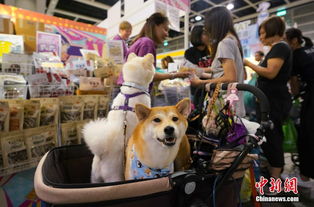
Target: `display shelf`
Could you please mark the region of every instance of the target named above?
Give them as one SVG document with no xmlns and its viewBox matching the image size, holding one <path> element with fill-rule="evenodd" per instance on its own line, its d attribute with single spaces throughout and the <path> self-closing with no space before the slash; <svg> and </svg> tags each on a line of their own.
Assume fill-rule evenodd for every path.
<svg viewBox="0 0 314 207">
<path fill-rule="evenodd" d="M 10 117 L 3 123 L 8 125 L 7 128 L 0 131 L 0 176 L 7 175 L 35 167 L 42 156 L 48 151 L 54 147 L 69 144 L 76 144 L 81 143 L 83 138 L 82 129 L 87 122 L 100 118 L 105 118 L 108 112 L 109 97 L 104 95 L 80 95 L 78 96 L 67 96 L 56 98 L 42 98 L 30 99 L 32 100 L 40 102 L 40 115 L 39 113 L 40 121 L 38 126 L 36 127 L 24 129 L 20 127 L 14 130 L 10 128 L 14 120 L 10 115 L 14 115 L 12 108 L 17 106 L 9 104 Z M 67 115 L 75 115 L 79 113 L 79 119 L 62 123 L 62 118 L 58 118 Z M 22 122 L 18 121 L 19 126 L 23 126 L 25 119 L 25 113 L 22 108 L 22 113 L 24 114 L 24 118 L 15 120 L 23 120 Z M 23 108 L 29 100 L 11 100 L 21 102 L 20 104 Z M 50 124 L 45 125 L 41 125 L 42 121 L 46 121 L 48 120 Z"/>
<path fill-rule="evenodd" d="M 24 77 L 30 75 L 34 73 L 35 71 L 34 65 L 30 63 L 14 63 L 2 62 L 2 65 L 0 69 L 0 74 L 12 74 L 23 75 Z"/>
<path fill-rule="evenodd" d="M 56 85 L 29 85 L 28 87 L 29 89 L 31 98 L 38 98 L 43 97 L 41 98 L 50 97 L 57 97 L 62 96 L 73 95 L 75 91 L 77 88 L 78 87 L 74 86 Z"/>
</svg>

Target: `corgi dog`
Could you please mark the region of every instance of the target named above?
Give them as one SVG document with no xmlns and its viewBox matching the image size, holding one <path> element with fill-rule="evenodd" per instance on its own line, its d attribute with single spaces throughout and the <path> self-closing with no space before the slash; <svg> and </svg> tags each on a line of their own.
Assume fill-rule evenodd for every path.
<svg viewBox="0 0 314 207">
<path fill-rule="evenodd" d="M 190 100 L 187 98 L 182 100 L 174 106 L 155 107 L 150 108 L 142 104 L 137 104 L 135 107 L 135 112 L 139 120 L 139 122 L 128 142 L 126 150 L 125 180 L 129 180 L 151 178 L 166 176 L 176 170 L 183 170 L 188 168 L 191 160 L 190 155 L 190 148 L 187 136 L 185 134 L 188 125 L 187 118 L 190 112 Z"/>
<path fill-rule="evenodd" d="M 148 54 L 143 57 L 138 57 L 133 53 L 131 53 L 128 58 L 122 69 L 123 71 L 124 82 L 120 89 L 120 93 L 114 98 L 112 106 L 106 119 L 101 119 L 90 122 L 84 126 L 83 131 L 84 139 L 89 148 L 94 155 L 92 166 L 91 179 L 91 183 L 124 181 L 124 155 L 125 147 L 138 121 L 136 114 L 135 116 L 134 108 L 136 104 L 140 103 L 150 108 L 151 103 L 150 96 L 148 92 L 149 84 L 152 82 L 155 71 L 154 64 L 154 55 Z"/>
</svg>

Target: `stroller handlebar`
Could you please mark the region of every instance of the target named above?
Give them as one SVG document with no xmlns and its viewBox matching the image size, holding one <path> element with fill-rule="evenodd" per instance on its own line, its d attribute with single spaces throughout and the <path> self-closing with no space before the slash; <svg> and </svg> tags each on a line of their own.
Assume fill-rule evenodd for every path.
<svg viewBox="0 0 314 207">
<path fill-rule="evenodd" d="M 250 92 L 258 99 L 260 107 L 261 115 L 261 122 L 267 122 L 269 119 L 269 115 L 270 109 L 268 100 L 265 94 L 259 89 L 253 86 L 246 84 L 236 84 L 236 88 L 240 91 L 245 91 Z M 221 86 L 221 90 L 228 90 L 228 83 L 223 83 Z M 215 82 L 214 84 L 210 84 L 210 90 L 214 90 L 216 86 Z"/>
</svg>

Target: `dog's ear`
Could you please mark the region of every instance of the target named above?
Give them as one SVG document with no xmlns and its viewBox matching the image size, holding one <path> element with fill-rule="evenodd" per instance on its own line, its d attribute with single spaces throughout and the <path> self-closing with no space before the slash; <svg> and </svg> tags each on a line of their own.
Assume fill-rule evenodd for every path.
<svg viewBox="0 0 314 207">
<path fill-rule="evenodd" d="M 145 60 L 151 64 L 155 63 L 154 62 L 154 56 L 150 53 L 149 53 L 144 56 Z"/>
<path fill-rule="evenodd" d="M 190 105 L 191 103 L 189 98 L 184 98 L 183 100 L 179 101 L 176 105 L 176 107 L 180 114 L 181 114 L 185 117 L 187 118 L 190 113 L 191 106 Z"/>
<path fill-rule="evenodd" d="M 127 62 L 131 60 L 136 57 L 138 56 L 134 53 L 131 53 L 128 55 Z"/>
<path fill-rule="evenodd" d="M 151 111 L 151 109 L 142 104 L 136 104 L 135 107 L 135 112 L 139 120 L 140 121 L 141 121 L 147 118 L 149 115 Z"/>
<path fill-rule="evenodd" d="M 144 57 L 144 61 L 143 63 L 144 67 L 150 69 L 149 67 L 153 67 L 152 66 L 154 63 L 154 56 L 150 53 L 146 54 Z"/>
</svg>

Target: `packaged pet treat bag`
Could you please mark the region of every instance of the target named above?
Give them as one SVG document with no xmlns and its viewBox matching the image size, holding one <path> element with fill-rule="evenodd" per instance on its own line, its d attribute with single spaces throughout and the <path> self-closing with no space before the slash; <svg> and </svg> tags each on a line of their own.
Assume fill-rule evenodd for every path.
<svg viewBox="0 0 314 207">
<path fill-rule="evenodd" d="M 81 121 L 76 123 L 76 127 L 78 135 L 78 142 L 79 144 L 84 143 L 83 131 L 82 131 L 85 124 L 86 124 L 90 121 L 83 120 L 85 121 Z"/>
<path fill-rule="evenodd" d="M 26 98 L 27 92 L 26 81 L 23 76 L 19 75 L 5 75 L 7 74 L 1 75 L 0 73 L 0 99 L 7 99 Z"/>
<path fill-rule="evenodd" d="M 61 142 L 62 145 L 68 145 L 79 144 L 79 135 L 77 131 L 76 124 L 77 123 L 63 123 L 65 124 L 61 124 L 61 129 L 62 133 Z"/>
<path fill-rule="evenodd" d="M 9 105 L 10 114 L 9 123 L 9 131 L 23 130 L 24 111 L 24 107 L 23 100 L 7 100 Z"/>
<path fill-rule="evenodd" d="M 45 126 L 43 127 L 36 128 L 32 129 L 29 129 L 25 130 L 25 141 L 27 146 L 27 150 L 28 156 L 31 161 L 39 161 L 42 156 L 51 149 L 56 146 L 57 138 L 57 127 L 55 126 Z"/>
<path fill-rule="evenodd" d="M 4 102 L 0 101 L 0 133 L 3 132 L 7 132 L 9 129 L 9 116 L 10 112 L 8 103 L 6 102 Z"/>
<path fill-rule="evenodd" d="M 0 175 L 2 172 L 4 167 L 3 156 L 2 155 L 1 142 L 0 143 Z M 1 137 L 1 133 L 0 135 Z"/>
<path fill-rule="evenodd" d="M 40 102 L 40 126 L 55 125 L 57 125 L 58 121 L 59 109 L 59 99 L 57 98 L 40 98 L 32 100 L 39 100 Z"/>
<path fill-rule="evenodd" d="M 98 97 L 93 95 L 86 95 L 84 96 L 80 96 L 83 100 L 84 101 L 83 116 L 83 120 L 92 120 L 96 118 L 97 108 Z"/>
<path fill-rule="evenodd" d="M 105 118 L 108 112 L 108 110 L 109 98 L 104 96 L 98 96 L 98 102 L 97 113 L 97 117 L 95 118 Z"/>
<path fill-rule="evenodd" d="M 40 122 L 40 104 L 39 100 L 24 100 L 24 117 L 23 128 L 25 129 L 38 127 Z"/>
<path fill-rule="evenodd" d="M 29 159 L 27 153 L 27 149 L 23 133 L 18 131 L 19 132 L 9 132 L 1 135 L 2 154 L 3 158 L 3 164 L 5 168 L 15 168 L 15 170 L 11 169 L 14 171 L 26 167 L 29 161 Z"/>
<path fill-rule="evenodd" d="M 66 123 L 75 121 L 79 121 L 83 119 L 83 112 L 84 102 L 82 98 L 83 97 L 75 96 L 62 96 L 64 97 L 59 97 L 60 103 L 60 109 L 61 123 Z"/>
</svg>

